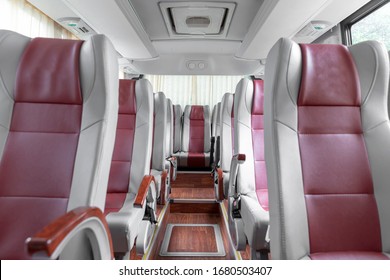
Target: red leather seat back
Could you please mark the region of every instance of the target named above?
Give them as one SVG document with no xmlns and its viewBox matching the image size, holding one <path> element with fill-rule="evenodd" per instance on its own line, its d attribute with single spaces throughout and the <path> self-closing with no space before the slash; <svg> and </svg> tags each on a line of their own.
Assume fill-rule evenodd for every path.
<svg viewBox="0 0 390 280">
<path fill-rule="evenodd" d="M 362 251 L 381 252 L 381 237 L 378 211 L 374 194 L 372 177 L 362 129 L 361 116 L 361 97 L 359 80 L 356 68 L 351 56 L 346 47 L 334 45 L 301 45 L 303 60 L 301 85 L 298 100 L 298 135 L 302 166 L 304 191 L 308 218 L 311 258 L 316 258 L 316 253 L 344 251 Z"/>
<path fill-rule="evenodd" d="M 182 147 L 179 159 L 179 166 L 189 168 L 205 168 L 210 166 L 211 131 L 210 116 L 210 110 L 208 105 L 204 106 L 194 105 L 187 105 L 184 110 L 182 132 Z"/>
<path fill-rule="evenodd" d="M 204 110 L 203 106 L 191 106 L 190 119 L 190 127 L 189 131 L 190 133 L 189 143 L 188 160 L 188 166 L 193 167 L 200 167 L 204 166 L 205 159 L 204 152 L 204 124 L 205 126 L 204 117 Z"/>
<path fill-rule="evenodd" d="M 25 248 L 25 239 L 34 234 L 60 215 L 66 213 L 72 182 L 74 165 L 80 131 L 83 104 L 80 86 L 79 69 L 80 48 L 83 42 L 79 41 L 36 38 L 28 44 L 21 59 L 17 72 L 14 96 L 14 104 L 8 136 L 4 148 L 0 166 L 0 259 L 25 259 L 29 257 Z"/>
<path fill-rule="evenodd" d="M 193 106 L 191 107 L 190 118 L 190 131 L 189 148 L 189 152 L 192 153 L 203 153 L 204 151 L 204 124 L 205 126 L 204 117 L 204 110 L 203 106 Z"/>
<path fill-rule="evenodd" d="M 263 209 L 268 211 L 268 192 L 266 170 L 264 152 L 264 84 L 264 80 L 253 80 L 253 87 L 254 91 L 253 93 L 252 108 L 251 117 L 252 143 L 253 149 L 254 169 L 256 190 L 256 194 L 258 198 L 259 202 Z"/>
<path fill-rule="evenodd" d="M 116 212 L 123 207 L 129 187 L 130 173 L 132 161 L 136 121 L 136 99 L 135 88 L 136 80 L 120 80 L 119 87 L 119 104 L 118 121 L 114 149 L 110 171 L 108 187 L 105 210 L 105 214 L 112 212 Z"/>
</svg>

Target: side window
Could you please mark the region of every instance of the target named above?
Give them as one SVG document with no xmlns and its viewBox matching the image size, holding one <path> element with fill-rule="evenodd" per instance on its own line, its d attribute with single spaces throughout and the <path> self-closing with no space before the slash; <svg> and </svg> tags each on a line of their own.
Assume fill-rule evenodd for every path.
<svg viewBox="0 0 390 280">
<path fill-rule="evenodd" d="M 351 25 L 350 31 L 352 43 L 353 44 L 368 40 L 375 40 L 383 42 L 386 46 L 387 50 L 390 50 L 390 2 L 389 2 L 374 11 Z"/>
</svg>

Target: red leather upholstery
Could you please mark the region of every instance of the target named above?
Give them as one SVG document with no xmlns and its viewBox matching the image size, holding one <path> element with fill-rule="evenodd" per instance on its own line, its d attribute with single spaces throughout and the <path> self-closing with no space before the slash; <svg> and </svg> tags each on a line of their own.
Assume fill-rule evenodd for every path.
<svg viewBox="0 0 390 280">
<path fill-rule="evenodd" d="M 51 40 L 40 38 L 34 38 L 26 49 L 22 57 L 17 73 L 17 79 L 15 91 L 15 101 L 19 102 L 73 104 L 81 105 L 82 101 L 79 76 L 79 67 L 80 49 L 83 41 L 51 39 Z"/>
<path fill-rule="evenodd" d="M 373 185 L 367 153 L 363 136 L 360 114 L 360 87 L 356 68 L 349 52 L 344 46 L 334 45 L 301 45 L 303 62 L 301 86 L 298 99 L 298 130 L 301 155 L 304 188 L 309 228 L 311 259 L 366 259 L 372 257 L 376 259 L 386 258 L 381 252 L 381 238 L 378 211 L 373 191 Z"/>
<path fill-rule="evenodd" d="M 203 106 L 192 106 L 190 116 L 190 132 L 189 147 L 188 162 L 188 166 L 193 167 L 204 167 L 205 163 L 204 148 L 204 111 Z"/>
<path fill-rule="evenodd" d="M 119 105 L 118 122 L 115 143 L 110 172 L 107 196 L 106 200 L 105 213 L 116 212 L 122 207 L 128 192 L 130 174 L 130 170 L 132 162 L 133 146 L 136 121 L 136 111 L 135 80 L 120 80 L 119 93 Z"/>
<path fill-rule="evenodd" d="M 256 192 L 259 202 L 263 209 L 268 211 L 268 192 L 266 171 L 264 153 L 264 121 L 263 123 L 264 111 L 263 109 L 264 105 L 264 80 L 253 80 L 254 87 L 254 91 L 253 95 L 251 119 L 252 123 L 252 142 L 254 155 L 253 156 L 254 160 Z"/>
<path fill-rule="evenodd" d="M 79 53 L 83 41 L 60 40 L 36 38 L 32 40 L 25 50 L 18 67 L 14 96 L 15 100 L 10 129 L 0 165 L 0 259 L 25 259 L 30 258 L 25 248 L 25 239 L 35 233 L 53 220 L 66 212 L 72 182 L 73 170 L 80 132 L 82 109 L 82 100 L 79 76 Z"/>
<path fill-rule="evenodd" d="M 356 68 L 347 48 L 341 45 L 334 45 L 330 47 L 329 45 L 311 44 L 313 45 L 301 45 L 303 65 L 302 73 L 301 88 L 299 95 L 299 105 L 308 104 L 312 105 L 345 106 L 360 106 L 360 86 Z"/>
<path fill-rule="evenodd" d="M 192 106 L 191 108 L 190 119 L 190 135 L 189 150 L 190 152 L 199 153 L 203 153 L 204 149 L 204 117 L 203 106 Z"/>
<path fill-rule="evenodd" d="M 193 169 L 201 169 L 210 167 L 210 158 L 211 136 L 210 113 L 209 105 L 203 106 L 199 106 L 187 105 L 184 110 L 183 117 L 181 149 L 181 151 L 178 157 L 178 166 L 181 167 Z"/>
</svg>

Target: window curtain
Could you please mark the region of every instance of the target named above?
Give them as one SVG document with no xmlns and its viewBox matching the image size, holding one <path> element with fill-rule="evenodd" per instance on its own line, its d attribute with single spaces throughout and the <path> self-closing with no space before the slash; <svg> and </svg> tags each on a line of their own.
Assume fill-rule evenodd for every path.
<svg viewBox="0 0 390 280">
<path fill-rule="evenodd" d="M 185 105 L 210 105 L 210 110 L 212 110 L 214 105 L 221 101 L 223 96 L 227 92 L 234 93 L 237 84 L 243 76 L 175 76 L 153 75 L 146 75 L 145 78 L 149 80 L 152 84 L 154 92 L 162 91 L 166 96 L 172 100 L 173 104 L 180 104 L 184 110 Z"/>
<path fill-rule="evenodd" d="M 30 3 L 25 0 L 0 0 L 0 29 L 5 29 L 17 32 L 29 37 L 43 37 L 69 39 L 78 39 L 77 37 L 30 4 Z"/>
</svg>

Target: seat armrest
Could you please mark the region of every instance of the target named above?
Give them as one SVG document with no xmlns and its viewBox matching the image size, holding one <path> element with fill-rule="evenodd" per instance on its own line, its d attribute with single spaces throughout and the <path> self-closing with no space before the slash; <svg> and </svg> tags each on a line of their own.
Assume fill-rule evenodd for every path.
<svg viewBox="0 0 390 280">
<path fill-rule="evenodd" d="M 246 155 L 244 154 L 237 154 L 233 156 L 232 159 L 230 167 L 229 187 L 229 196 L 232 196 L 236 194 L 236 188 L 235 183 L 236 185 L 236 180 L 238 172 L 238 168 L 240 164 L 244 163 L 246 159 Z"/>
<path fill-rule="evenodd" d="M 233 244 L 235 249 L 239 251 L 245 249 L 246 241 L 246 236 L 244 230 L 244 226 L 240 211 L 241 205 L 241 200 L 240 193 L 238 187 L 236 183 L 240 164 L 244 163 L 246 158 L 245 154 L 237 154 L 233 156 L 230 167 L 229 185 L 228 194 L 228 220 L 230 236 L 232 237 Z"/>
<path fill-rule="evenodd" d="M 28 252 L 34 257 L 55 259 L 59 256 L 63 249 L 73 237 L 82 231 L 87 230 L 93 234 L 87 234 L 90 239 L 92 247 L 98 250 L 94 250 L 95 256 L 98 259 L 113 259 L 113 249 L 110 231 L 104 215 L 100 209 L 96 207 L 79 207 L 58 218 L 32 237 L 29 237 L 26 241 Z"/>
<path fill-rule="evenodd" d="M 176 169 L 177 167 L 177 157 L 175 156 L 171 156 L 169 157 L 165 160 L 169 161 L 172 166 Z"/>
<path fill-rule="evenodd" d="M 151 185 L 155 183 L 154 177 L 151 175 L 145 175 L 143 178 L 143 179 L 138 190 L 138 192 L 134 202 L 134 207 L 139 208 L 143 208 L 144 204 L 146 200 L 149 189 Z"/>
</svg>

